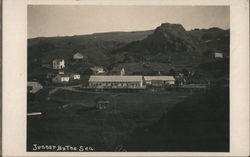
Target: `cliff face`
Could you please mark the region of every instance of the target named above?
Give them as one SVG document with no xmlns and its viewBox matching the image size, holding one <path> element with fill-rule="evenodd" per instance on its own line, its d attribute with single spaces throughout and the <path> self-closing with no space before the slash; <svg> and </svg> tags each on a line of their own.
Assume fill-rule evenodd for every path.
<svg viewBox="0 0 250 157">
<path fill-rule="evenodd" d="M 144 41 L 144 45 L 148 45 L 147 47 L 152 51 L 156 51 L 159 53 L 175 52 L 186 51 L 194 51 L 196 46 L 195 44 L 197 41 L 184 29 L 182 25 L 178 24 L 175 24 L 165 23 L 158 27 L 157 27 L 153 34 L 148 36 Z"/>
</svg>

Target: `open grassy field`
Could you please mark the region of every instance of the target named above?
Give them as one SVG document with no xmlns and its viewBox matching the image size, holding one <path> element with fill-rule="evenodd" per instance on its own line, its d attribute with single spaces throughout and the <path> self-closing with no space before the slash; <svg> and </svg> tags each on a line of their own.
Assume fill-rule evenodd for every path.
<svg viewBox="0 0 250 157">
<path fill-rule="evenodd" d="M 44 113 L 40 116 L 28 117 L 27 122 L 27 150 L 32 152 L 32 145 L 35 144 L 54 145 L 91 146 L 97 151 L 113 151 L 126 140 L 135 129 L 155 123 L 171 108 L 183 100 L 190 94 L 182 91 L 166 91 L 154 93 L 125 93 L 95 92 L 76 92 L 60 90 L 52 95 L 48 99 L 46 88 L 38 95 L 32 98 L 28 97 L 28 112 L 34 112 L 38 111 Z M 106 110 L 102 110 L 93 109 L 96 104 L 95 100 L 99 97 L 107 99 L 111 102 Z M 72 108 L 62 109 L 63 106 L 71 104 Z"/>
</svg>

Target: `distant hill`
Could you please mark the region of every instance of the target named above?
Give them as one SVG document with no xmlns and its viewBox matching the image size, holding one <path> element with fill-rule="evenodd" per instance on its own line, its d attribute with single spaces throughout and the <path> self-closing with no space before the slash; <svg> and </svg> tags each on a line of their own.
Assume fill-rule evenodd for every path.
<svg viewBox="0 0 250 157">
<path fill-rule="evenodd" d="M 74 40 L 80 42 L 84 40 L 94 40 L 111 41 L 127 43 L 134 41 L 141 40 L 145 38 L 150 34 L 152 34 L 154 30 L 147 30 L 145 31 L 141 31 L 123 32 L 110 32 L 100 33 L 96 33 L 85 35 L 66 36 L 56 37 L 42 37 L 32 38 L 28 39 L 29 46 L 32 46 L 39 43 L 40 42 L 46 40 L 54 41 L 56 40 L 65 41 Z"/>
<path fill-rule="evenodd" d="M 89 58 L 94 64 L 98 64 L 103 65 L 107 64 L 108 56 L 110 51 L 118 48 L 130 42 L 135 41 L 141 40 L 147 37 L 150 34 L 154 31 L 149 30 L 149 31 L 125 32 L 117 32 L 101 33 L 97 33 L 89 35 L 68 36 L 62 37 L 41 37 L 30 39 L 28 39 L 28 49 L 29 63 L 30 65 L 34 63 L 34 60 L 42 63 L 51 62 L 55 58 L 63 58 L 67 60 L 72 58 L 72 55 L 77 52 L 84 54 L 89 57 Z"/>
</svg>

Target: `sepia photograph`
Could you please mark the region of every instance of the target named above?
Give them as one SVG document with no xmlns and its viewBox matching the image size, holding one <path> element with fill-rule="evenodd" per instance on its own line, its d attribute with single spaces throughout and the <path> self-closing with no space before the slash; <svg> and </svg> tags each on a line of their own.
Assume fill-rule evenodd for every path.
<svg viewBox="0 0 250 157">
<path fill-rule="evenodd" d="M 27 5 L 27 109 L 26 152 L 32 152 L 230 152 L 230 98 L 229 94 L 230 48 L 230 6 L 159 6 L 127 5 L 121 6 L 107 5 Z"/>
</svg>

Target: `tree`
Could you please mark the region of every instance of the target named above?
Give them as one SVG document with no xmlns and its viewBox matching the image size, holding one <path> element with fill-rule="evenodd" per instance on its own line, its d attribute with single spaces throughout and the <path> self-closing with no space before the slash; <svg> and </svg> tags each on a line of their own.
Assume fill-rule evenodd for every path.
<svg viewBox="0 0 250 157">
<path fill-rule="evenodd" d="M 182 72 L 185 77 L 188 77 L 189 75 L 189 71 L 188 70 L 184 68 L 183 70 L 182 68 Z"/>
<path fill-rule="evenodd" d="M 174 69 L 170 69 L 169 73 L 170 71 L 170 75 L 176 76 L 174 75 L 176 75 L 176 71 Z"/>
</svg>

